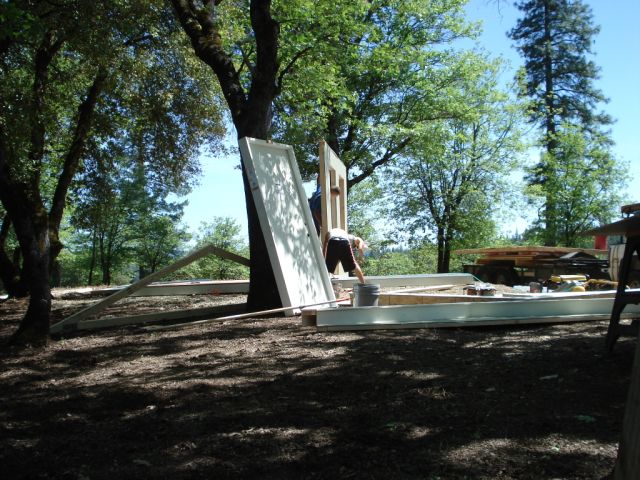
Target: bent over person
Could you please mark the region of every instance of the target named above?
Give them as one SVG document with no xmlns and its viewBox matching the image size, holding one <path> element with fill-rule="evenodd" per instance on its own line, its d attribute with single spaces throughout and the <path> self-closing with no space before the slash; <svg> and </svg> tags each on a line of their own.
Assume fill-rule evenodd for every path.
<svg viewBox="0 0 640 480">
<path fill-rule="evenodd" d="M 324 239 L 323 246 L 323 251 L 327 268 L 330 273 L 334 272 L 339 261 L 346 272 L 354 272 L 360 282 L 364 284 L 365 280 L 362 270 L 355 258 L 352 245 L 362 253 L 366 247 L 365 242 L 359 237 L 354 236 L 339 228 L 334 228 L 327 232 Z"/>
</svg>

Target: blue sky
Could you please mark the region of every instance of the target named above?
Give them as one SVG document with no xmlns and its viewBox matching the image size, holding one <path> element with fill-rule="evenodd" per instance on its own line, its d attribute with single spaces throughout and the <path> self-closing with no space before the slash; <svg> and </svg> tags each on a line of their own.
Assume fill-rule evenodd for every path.
<svg viewBox="0 0 640 480">
<path fill-rule="evenodd" d="M 615 142 L 614 153 L 617 158 L 628 163 L 630 176 L 627 192 L 627 201 L 640 202 L 640 81 L 640 28 L 637 24 L 640 17 L 640 0 L 586 0 L 592 9 L 595 23 L 602 28 L 594 44 L 595 55 L 594 60 L 601 70 L 601 77 L 596 84 L 611 101 L 602 107 L 617 121 L 612 127 L 612 135 Z M 190 204 L 185 208 L 184 221 L 192 232 L 196 232 L 201 222 L 209 222 L 215 217 L 233 217 L 242 227 L 242 232 L 246 231 L 246 218 L 241 173 L 237 167 L 240 158 L 233 155 L 228 157 L 202 157 L 203 174 L 200 183 L 187 198 Z M 504 0 L 470 0 L 467 9 L 469 19 L 483 21 L 483 32 L 478 43 L 493 56 L 501 56 L 509 62 L 511 68 L 506 73 L 506 81 L 510 81 L 514 71 L 523 63 L 505 33 L 513 28 L 520 13 L 511 3 Z M 229 143 L 235 143 L 235 131 Z M 520 222 L 519 231 L 524 225 Z"/>
</svg>

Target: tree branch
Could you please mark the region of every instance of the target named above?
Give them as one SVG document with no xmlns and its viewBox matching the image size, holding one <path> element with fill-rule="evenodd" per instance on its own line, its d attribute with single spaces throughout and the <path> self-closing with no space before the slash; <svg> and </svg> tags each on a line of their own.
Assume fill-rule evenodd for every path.
<svg viewBox="0 0 640 480">
<path fill-rule="evenodd" d="M 59 239 L 59 228 L 66 203 L 67 193 L 77 169 L 85 147 L 87 138 L 91 127 L 91 122 L 97 101 L 107 78 L 107 69 L 101 68 L 96 75 L 93 82 L 88 91 L 85 99 L 78 108 L 78 116 L 72 142 L 64 161 L 63 168 L 58 180 L 52 201 L 49 216 L 49 231 L 52 248 L 50 262 L 54 261 L 62 246 Z"/>
<path fill-rule="evenodd" d="M 222 48 L 221 36 L 214 22 L 215 7 L 221 2 L 211 1 L 203 8 L 197 8 L 193 2 L 186 0 L 171 0 L 176 15 L 185 32 L 189 38 L 197 56 L 212 69 L 218 79 L 225 99 L 229 107 L 233 122 L 237 125 L 241 118 L 246 105 L 246 96 L 241 84 L 239 76 L 230 56 Z"/>
</svg>

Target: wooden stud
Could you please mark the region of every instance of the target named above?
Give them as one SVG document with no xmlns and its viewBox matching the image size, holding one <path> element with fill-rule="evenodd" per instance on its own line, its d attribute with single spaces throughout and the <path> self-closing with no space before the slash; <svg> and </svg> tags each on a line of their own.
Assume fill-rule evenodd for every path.
<svg viewBox="0 0 640 480">
<path fill-rule="evenodd" d="M 116 292 L 104 299 L 58 322 L 50 327 L 50 333 L 58 333 L 64 329 L 67 325 L 76 323 L 102 311 L 119 300 L 126 297 L 148 285 L 154 281 L 160 279 L 177 270 L 209 254 L 215 254 L 226 259 L 238 262 L 249 262 L 243 257 L 226 251 L 212 245 L 208 245 L 193 252 L 170 265 L 145 277 L 123 289 Z"/>
</svg>

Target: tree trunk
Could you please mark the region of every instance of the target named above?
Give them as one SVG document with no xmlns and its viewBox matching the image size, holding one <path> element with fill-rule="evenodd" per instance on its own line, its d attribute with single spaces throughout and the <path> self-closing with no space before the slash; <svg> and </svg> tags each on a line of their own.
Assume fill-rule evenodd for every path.
<svg viewBox="0 0 640 480">
<path fill-rule="evenodd" d="M 28 309 L 18 329 L 10 339 L 10 343 L 16 345 L 44 345 L 48 342 L 51 302 L 51 295 L 49 283 L 49 244 L 47 215 L 43 207 L 30 209 L 29 214 L 24 217 L 14 221 L 14 228 L 20 244 L 23 257 L 23 267 L 22 271 L 29 289 L 30 295 Z"/>
<path fill-rule="evenodd" d="M 97 240 L 97 234 L 95 228 L 92 233 L 92 237 L 91 258 L 89 268 L 88 281 L 88 285 L 93 285 L 93 277 L 95 269 L 97 253 L 96 254 L 97 244 L 96 246 Z"/>
<path fill-rule="evenodd" d="M 256 60 L 251 70 L 251 83 L 249 91 L 245 90 L 231 54 L 224 50 L 219 27 L 221 20 L 217 15 L 218 2 L 205 2 L 207 8 L 198 8 L 195 3 L 187 0 L 171 0 L 177 17 L 190 40 L 196 55 L 213 70 L 218 80 L 239 139 L 249 137 L 267 140 L 272 117 L 272 102 L 280 91 L 278 52 L 279 24 L 271 16 L 271 0 L 251 0 L 249 5 L 251 25 L 254 33 Z M 258 218 L 256 209 L 246 175 L 243 168 L 243 180 L 247 212 L 250 249 L 250 282 L 247 309 L 253 311 L 281 307 L 273 272 Z"/>
<path fill-rule="evenodd" d="M 106 70 L 100 69 L 88 91 L 84 101 L 78 106 L 78 118 L 74 130 L 71 144 L 64 161 L 63 168 L 57 182 L 49 213 L 49 234 L 51 245 L 50 261 L 52 265 L 63 247 L 59 237 L 60 225 L 66 204 L 67 194 L 85 148 L 86 141 L 91 127 L 94 110 L 107 78 Z"/>
<path fill-rule="evenodd" d="M 5 215 L 0 230 L 0 279 L 8 295 L 14 298 L 20 298 L 28 296 L 28 289 L 20 271 L 19 261 L 12 260 L 6 252 L 6 241 L 9 231 L 11 225 L 11 221 L 8 215 Z"/>
<path fill-rule="evenodd" d="M 619 447 L 617 459 L 614 472 L 614 480 L 636 480 L 640 475 L 640 337 L 636 343 L 636 348 L 634 362 L 624 416 L 622 436 Z"/>
<path fill-rule="evenodd" d="M 545 50 L 544 60 L 545 76 L 545 106 L 546 152 L 551 157 L 555 157 L 557 148 L 556 133 L 556 116 L 555 107 L 552 44 L 551 19 L 551 6 L 548 0 L 544 2 L 544 28 Z M 545 225 L 544 246 L 557 246 L 557 207 L 554 199 L 547 195 L 545 199 Z M 556 176 L 556 172 L 550 167 L 548 159 L 543 166 L 544 171 L 543 182 L 548 182 Z"/>
<path fill-rule="evenodd" d="M 444 232 L 442 228 L 438 227 L 437 230 L 437 273 L 445 273 L 445 265 L 446 245 L 445 236 Z"/>
</svg>

